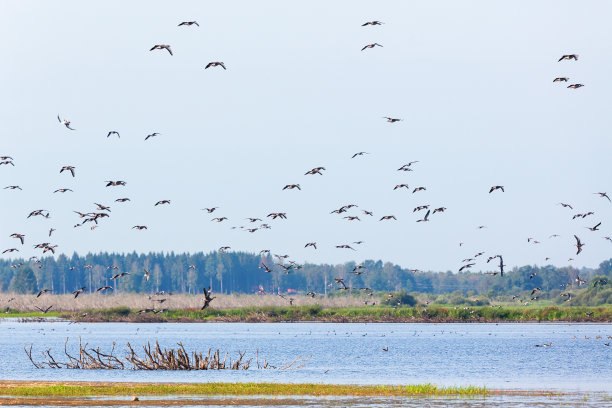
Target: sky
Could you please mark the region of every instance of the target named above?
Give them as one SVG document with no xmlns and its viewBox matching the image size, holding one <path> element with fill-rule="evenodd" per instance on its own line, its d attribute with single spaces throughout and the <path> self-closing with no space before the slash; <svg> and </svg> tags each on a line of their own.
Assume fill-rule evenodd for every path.
<svg viewBox="0 0 612 408">
<path fill-rule="evenodd" d="M 612 204 L 594 192 L 612 192 L 610 73 L 611 3 L 602 1 L 307 1 L 170 1 L 8 1 L 4 0 L 0 21 L 3 44 L 0 156 L 12 156 L 15 166 L 0 165 L 0 186 L 19 185 L 23 190 L 0 189 L 0 249 L 18 248 L 21 252 L 2 254 L 3 259 L 42 254 L 31 246 L 42 241 L 57 245 L 57 253 L 118 252 L 210 252 L 227 245 L 234 251 L 258 252 L 266 248 L 300 262 L 333 264 L 374 258 L 425 271 L 458 271 L 462 260 L 484 250 L 486 256 L 502 254 L 507 268 L 526 265 L 593 267 L 612 256 L 612 243 L 602 237 L 612 235 Z M 111 215 L 92 231 L 73 211 L 94 212 L 96 202 L 111 206 Z M 260 217 L 272 227 L 249 233 L 239 227 L 250 227 L 247 217 Z M 426 204 L 447 209 L 418 224 L 424 213 L 412 209 Z M 51 219 L 26 216 L 35 209 L 49 210 Z M 347 203 L 359 206 L 342 215 L 329 213 Z M 126 187 L 105 187 L 105 180 L 126 180 Z M 173 56 L 164 50 L 148 51 L 156 44 L 171 44 Z M 68 164 L 76 167 L 76 178 L 58 171 Z M 576 256 L 574 233 L 585 243 L 582 253 Z M 287 220 L 265 218 L 271 212 L 287 212 Z M 326 168 L 323 175 L 303 175 L 318 165 Z M 26 234 L 25 246 L 8 236 L 13 233 Z M 496 269 L 480 259 L 472 270 Z M 223 61 L 228 69 L 203 67 L 214 61 Z M 576 53 L 578 61 L 557 61 L 562 55 Z M 396 171 L 404 164 L 416 160 L 411 172 Z M 57 115 L 71 121 L 72 132 L 58 122 Z M 585 219 L 571 220 L 574 213 L 595 212 Z M 180 22 L 196 20 L 200 26 L 177 27 Z M 552 83 L 554 77 L 570 77 L 569 83 Z M 301 190 L 282 190 L 286 184 L 300 184 Z M 362 46 L 376 42 L 383 46 L 361 51 Z M 586 85 L 578 90 L 565 88 L 574 82 Z M 378 221 L 384 215 L 394 215 L 398 221 Z M 503 185 L 505 190 L 488 193 L 492 185 Z M 348 221 L 344 215 L 358 215 L 361 221 Z M 110 130 L 118 131 L 122 137 L 106 137 Z M 385 24 L 361 27 L 374 19 Z M 71 188 L 74 192 L 52 193 L 59 188 Z M 200 209 L 219 206 L 212 215 Z M 587 230 L 601 221 L 600 232 Z M 317 249 L 303 247 L 308 242 L 317 242 Z M 230 219 L 219 223 L 210 220 L 217 216 Z M 388 124 L 384 116 L 403 119 Z M 129 203 L 115 203 L 115 199 L 129 197 Z M 146 225 L 148 230 L 136 231 L 133 225 Z M 356 251 L 335 247 L 347 243 Z M 166 198 L 171 205 L 153 206 Z M 410 190 L 392 188 L 403 182 Z M 572 204 L 573 210 L 559 206 L 560 202 Z M 161 134 L 144 142 L 153 131 Z M 352 158 L 360 150 L 370 153 Z"/>
</svg>

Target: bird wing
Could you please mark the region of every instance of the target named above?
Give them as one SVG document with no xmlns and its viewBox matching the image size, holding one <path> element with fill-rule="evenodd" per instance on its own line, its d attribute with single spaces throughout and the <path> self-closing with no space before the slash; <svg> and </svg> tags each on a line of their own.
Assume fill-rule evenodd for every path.
<svg viewBox="0 0 612 408">
<path fill-rule="evenodd" d="M 170 46 L 166 46 L 168 47 L 165 47 L 170 54 L 171 55 L 173 55 L 172 50 L 171 52 Z"/>
</svg>

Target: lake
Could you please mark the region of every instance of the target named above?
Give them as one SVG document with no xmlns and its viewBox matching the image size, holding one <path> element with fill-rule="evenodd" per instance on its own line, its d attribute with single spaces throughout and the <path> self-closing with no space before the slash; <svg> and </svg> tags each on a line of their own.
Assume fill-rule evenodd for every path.
<svg viewBox="0 0 612 408">
<path fill-rule="evenodd" d="M 612 324 L 526 323 L 474 324 L 421 324 L 377 323 L 373 324 L 287 323 L 168 323 L 160 324 L 43 322 L 26 323 L 5 319 L 0 321 L 0 380 L 127 381 L 150 382 L 275 382 L 353 384 L 408 384 L 431 383 L 439 385 L 466 385 L 485 386 L 490 389 L 555 390 L 586 392 L 612 392 L 612 347 L 603 345 L 612 341 Z M 263 369 L 206 371 L 60 370 L 35 368 L 24 353 L 23 346 L 33 344 L 33 358 L 43 361 L 42 352 L 49 347 L 57 359 L 64 361 L 64 342 L 69 338 L 69 349 L 75 350 L 79 339 L 108 352 L 115 341 L 118 356 L 123 356 L 126 343 L 130 342 L 137 352 L 148 341 L 158 341 L 162 347 L 174 348 L 180 340 L 188 352 L 196 350 L 206 354 L 210 348 L 228 352 L 234 359 L 239 351 L 246 352 L 245 358 L 252 358 L 255 368 L 255 352 L 259 352 L 260 362 L 264 359 L 277 366 L 289 363 L 298 357 L 308 358 L 303 368 L 292 370 Z M 550 342 L 551 347 L 535 347 Z"/>
</svg>

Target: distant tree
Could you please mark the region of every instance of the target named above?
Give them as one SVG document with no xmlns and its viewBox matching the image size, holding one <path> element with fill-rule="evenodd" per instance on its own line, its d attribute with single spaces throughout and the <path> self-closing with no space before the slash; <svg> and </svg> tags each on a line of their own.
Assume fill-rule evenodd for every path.
<svg viewBox="0 0 612 408">
<path fill-rule="evenodd" d="M 32 269 L 28 267 L 24 267 L 16 271 L 13 277 L 9 286 L 9 290 L 17 293 L 24 294 L 32 294 L 38 292 L 38 287 L 36 278 Z"/>
</svg>

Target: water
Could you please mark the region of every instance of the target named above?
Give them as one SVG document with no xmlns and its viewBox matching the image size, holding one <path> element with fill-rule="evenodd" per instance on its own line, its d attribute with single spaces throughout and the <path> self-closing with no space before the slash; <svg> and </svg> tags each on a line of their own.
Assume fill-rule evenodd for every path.
<svg viewBox="0 0 612 408">
<path fill-rule="evenodd" d="M 606 324 L 384 324 L 274 323 L 177 323 L 155 324 L 114 323 L 74 324 L 66 322 L 21 323 L 4 319 L 0 323 L 0 380 L 126 381 L 149 382 L 271 382 L 357 384 L 406 384 L 433 383 L 439 385 L 466 385 L 485 386 L 491 389 L 554 390 L 588 392 L 612 392 L 612 347 L 604 346 L 612 335 L 612 325 Z M 260 363 L 264 358 L 278 366 L 291 362 L 299 356 L 309 357 L 304 368 L 293 370 L 267 370 L 252 368 L 248 370 L 194 371 L 74 370 L 35 369 L 23 351 L 23 346 L 33 344 L 34 358 L 43 361 L 42 352 L 49 347 L 57 360 L 65 360 L 63 350 L 67 336 L 69 340 L 69 350 L 75 350 L 79 337 L 90 345 L 109 351 L 113 341 L 117 343 L 116 354 L 122 356 L 127 341 L 137 350 L 148 341 L 159 341 L 162 347 L 174 348 L 180 340 L 188 351 L 197 350 L 205 353 L 210 348 L 228 351 L 231 357 L 237 357 L 238 351 L 247 351 L 246 358 L 252 358 L 255 367 L 255 352 L 259 351 Z M 534 347 L 551 341 L 552 347 Z"/>
</svg>

